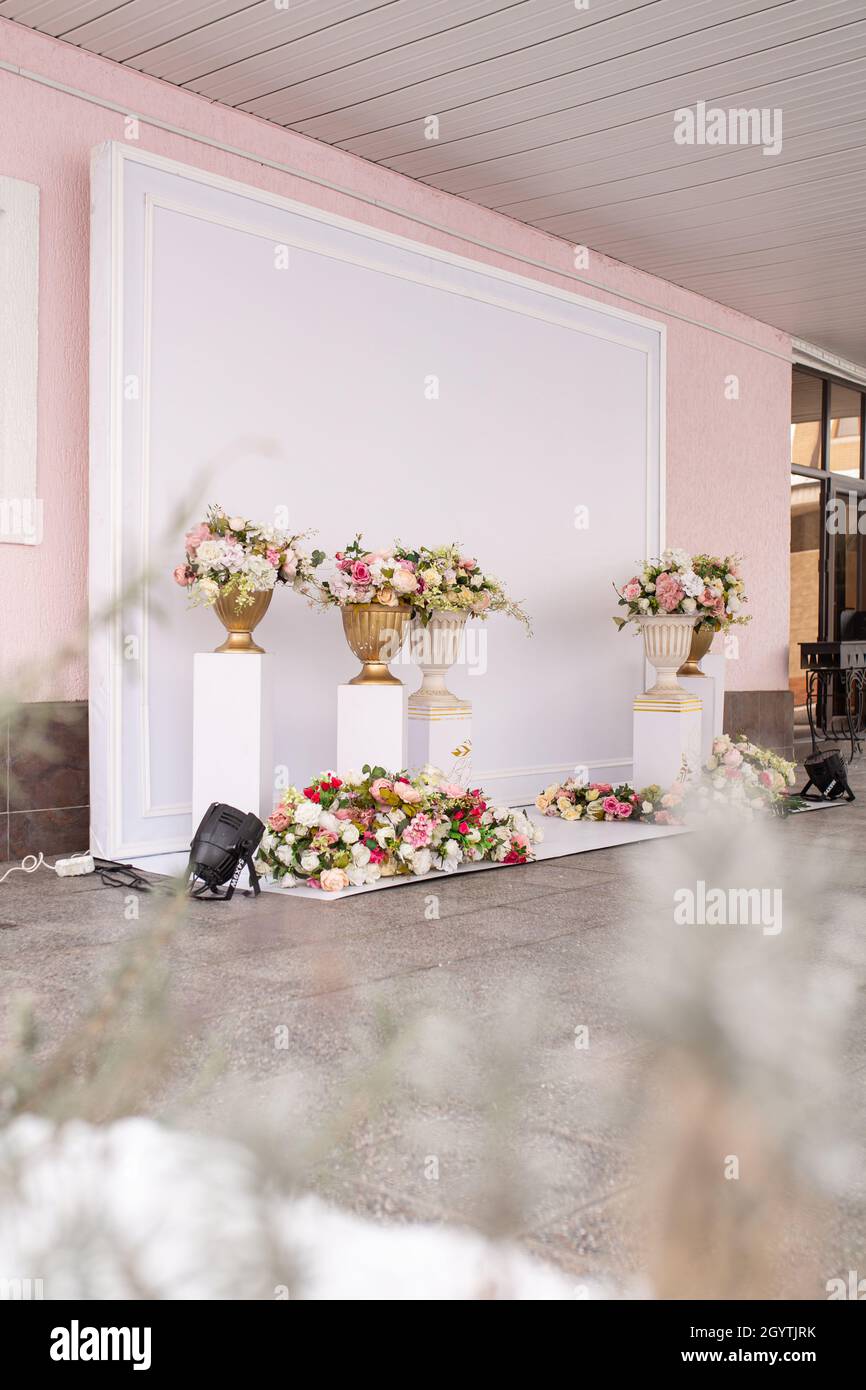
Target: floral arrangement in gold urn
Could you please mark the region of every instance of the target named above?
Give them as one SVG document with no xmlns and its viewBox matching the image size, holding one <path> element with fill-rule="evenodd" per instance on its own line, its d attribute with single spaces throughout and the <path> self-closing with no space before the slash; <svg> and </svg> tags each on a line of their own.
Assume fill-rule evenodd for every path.
<svg viewBox="0 0 866 1390">
<path fill-rule="evenodd" d="M 185 537 L 185 562 L 174 569 L 174 580 L 187 590 L 192 604 L 212 606 L 227 630 L 226 641 L 215 650 L 219 652 L 263 652 L 255 642 L 252 633 L 268 609 L 275 587 L 280 583 L 302 591 L 309 572 L 309 558 L 299 545 L 310 533 L 290 534 L 281 528 L 261 526 L 240 515 L 230 515 L 216 504 L 208 508 L 205 519 L 192 527 Z"/>
<path fill-rule="evenodd" d="M 529 620 L 520 605 L 508 598 L 500 581 L 481 569 L 474 557 L 468 556 L 457 542 L 441 547 L 422 546 L 414 549 L 397 542 L 382 550 L 367 550 L 359 533 L 347 547 L 331 556 L 315 550 L 310 561 L 314 600 L 325 606 L 339 606 L 348 643 L 364 665 L 351 684 L 400 683 L 387 666 L 399 653 L 412 618 L 425 630 L 435 628 L 439 646 L 455 647 L 448 660 L 434 662 L 432 656 L 427 664 L 446 667 L 456 659 L 456 644 L 468 616 L 486 618 L 490 613 L 504 612 L 521 620 L 529 630 Z M 430 687 L 431 698 L 455 701 L 440 683 Z M 418 661 L 424 671 L 425 660 Z"/>
</svg>

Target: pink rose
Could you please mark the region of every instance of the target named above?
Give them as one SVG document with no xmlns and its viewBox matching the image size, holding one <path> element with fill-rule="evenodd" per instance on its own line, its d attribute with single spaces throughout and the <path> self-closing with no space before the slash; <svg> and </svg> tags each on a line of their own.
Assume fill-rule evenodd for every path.
<svg viewBox="0 0 866 1390">
<path fill-rule="evenodd" d="M 289 817 L 282 808 L 277 808 L 269 818 L 268 823 L 269 827 L 276 832 L 281 832 L 285 830 L 290 823 Z"/>
<path fill-rule="evenodd" d="M 391 585 L 397 594 L 407 594 L 417 591 L 419 582 L 415 574 L 406 565 L 401 565 L 395 571 L 391 581 Z"/>
<path fill-rule="evenodd" d="M 211 539 L 211 533 L 209 527 L 204 523 L 200 523 L 189 531 L 185 538 L 185 546 L 186 550 L 194 553 L 203 541 Z"/>
<path fill-rule="evenodd" d="M 722 762 L 729 767 L 738 767 L 743 760 L 740 752 L 732 746 L 723 756 Z"/>
<path fill-rule="evenodd" d="M 633 578 L 625 585 L 622 591 L 622 595 L 626 600 L 631 601 L 638 599 L 641 595 L 641 586 L 638 578 Z"/>
<path fill-rule="evenodd" d="M 386 778 L 378 778 L 371 783 L 370 792 L 374 799 L 380 799 L 383 793 L 393 791 L 395 786 L 392 781 Z"/>
<path fill-rule="evenodd" d="M 465 789 L 457 784 L 441 782 L 437 789 L 447 797 L 459 798 L 465 795 Z"/>
<path fill-rule="evenodd" d="M 187 587 L 193 583 L 194 576 L 191 570 L 185 565 L 178 565 L 173 572 L 173 577 L 176 583 L 183 587 Z"/>
<path fill-rule="evenodd" d="M 321 872 L 319 881 L 321 889 L 327 892 L 339 892 L 349 886 L 349 878 L 342 868 L 331 868 Z"/>
<path fill-rule="evenodd" d="M 605 814 L 616 815 L 620 804 L 615 796 L 611 795 L 604 798 L 602 803 Z"/>
<path fill-rule="evenodd" d="M 351 571 L 351 575 L 353 582 L 362 587 L 367 587 L 371 583 L 372 577 L 371 571 L 368 565 L 362 561 L 356 561 L 352 564 Z"/>
<path fill-rule="evenodd" d="M 398 794 L 401 800 L 410 804 L 422 801 L 422 795 L 421 791 L 414 787 L 408 782 L 401 779 L 396 781 L 393 786 L 394 791 Z"/>
<path fill-rule="evenodd" d="M 773 775 L 771 771 L 767 770 L 763 770 L 759 775 L 759 780 L 761 784 L 771 789 L 773 785 Z"/>
<path fill-rule="evenodd" d="M 279 571 L 281 578 L 288 582 L 294 579 L 297 573 L 297 558 L 293 555 L 289 554 Z"/>
<path fill-rule="evenodd" d="M 476 613 L 480 613 L 486 610 L 489 606 L 491 602 L 491 596 L 489 591 L 485 590 L 480 590 L 472 606 L 472 611 Z"/>
<path fill-rule="evenodd" d="M 631 803 L 625 802 L 620 802 L 617 806 L 616 814 L 618 819 L 627 819 L 632 815 L 633 807 Z"/>
</svg>

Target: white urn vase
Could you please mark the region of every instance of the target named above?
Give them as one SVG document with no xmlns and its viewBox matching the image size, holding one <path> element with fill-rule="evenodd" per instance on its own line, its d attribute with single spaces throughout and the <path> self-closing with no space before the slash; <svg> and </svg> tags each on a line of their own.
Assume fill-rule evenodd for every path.
<svg viewBox="0 0 866 1390">
<path fill-rule="evenodd" d="M 410 649 L 414 660 L 422 672 L 421 686 L 409 696 L 409 706 L 421 709 L 440 709 L 454 712 L 470 707 L 470 702 L 461 699 L 448 690 L 446 680 L 448 672 L 458 659 L 461 640 L 468 614 L 458 611 L 440 611 L 432 614 L 426 627 L 416 620 L 410 634 Z"/>
<path fill-rule="evenodd" d="M 642 632 L 646 658 L 655 667 L 657 678 L 655 683 L 644 694 L 667 703 L 692 699 L 689 693 L 678 684 L 677 672 L 689 656 L 693 632 L 697 619 L 697 615 L 660 613 L 639 616 L 636 620 Z"/>
</svg>

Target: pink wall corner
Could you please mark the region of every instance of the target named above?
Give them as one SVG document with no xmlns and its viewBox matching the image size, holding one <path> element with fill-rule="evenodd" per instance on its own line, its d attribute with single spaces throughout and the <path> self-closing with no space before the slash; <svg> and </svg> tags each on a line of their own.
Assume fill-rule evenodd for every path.
<svg viewBox="0 0 866 1390">
<path fill-rule="evenodd" d="M 790 365 L 790 340 L 785 334 L 675 286 L 593 252 L 588 274 L 606 288 L 584 287 L 586 295 L 667 323 L 667 537 L 670 544 L 744 552 L 753 621 L 742 633 L 739 659 L 730 665 L 729 686 L 740 689 L 778 689 L 787 686 Z M 86 620 L 89 183 L 90 150 L 104 140 L 124 140 L 124 115 L 2 70 L 0 77 L 0 171 L 41 186 L 38 491 L 44 502 L 44 542 L 39 548 L 0 546 L 0 582 L 7 597 L 0 679 L 12 678 L 24 658 L 43 671 L 28 698 L 81 699 L 87 692 L 84 626 Z M 208 170 L 573 290 L 573 279 L 513 261 L 509 251 L 571 270 L 573 248 L 561 240 L 347 154 L 213 103 L 0 19 L 0 59 L 105 100 L 331 181 L 352 192 L 337 192 L 142 123 L 139 146 Z M 447 232 L 420 226 L 409 218 L 359 201 L 352 194 L 381 200 L 444 226 Z M 479 238 L 504 248 L 504 253 L 478 250 L 465 237 Z M 726 398 L 725 377 L 739 377 L 739 400 Z M 700 319 L 708 328 L 683 323 L 677 314 Z M 644 311 L 620 295 L 635 296 L 648 304 Z M 738 344 L 713 327 L 747 340 Z"/>
</svg>

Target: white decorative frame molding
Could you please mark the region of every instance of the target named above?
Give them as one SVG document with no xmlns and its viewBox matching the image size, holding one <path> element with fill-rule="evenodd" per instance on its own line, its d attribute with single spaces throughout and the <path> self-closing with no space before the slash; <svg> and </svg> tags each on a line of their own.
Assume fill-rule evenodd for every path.
<svg viewBox="0 0 866 1390">
<path fill-rule="evenodd" d="M 550 309 L 540 313 L 492 295 L 454 286 L 427 273 L 409 275 L 380 261 L 326 251 L 315 241 L 255 222 L 215 216 L 210 210 L 160 196 L 146 194 L 144 275 L 145 339 L 141 388 L 143 471 L 147 474 L 150 401 L 150 310 L 153 210 L 161 207 L 300 248 L 304 248 L 570 328 L 576 326 L 556 311 L 557 302 L 581 307 L 611 321 L 610 331 L 584 327 L 580 330 L 645 353 L 647 477 L 646 551 L 653 554 L 664 545 L 666 325 L 534 278 L 372 227 L 361 221 L 330 213 L 260 188 L 116 142 L 108 142 L 92 152 L 91 303 L 90 521 L 90 716 L 92 845 L 98 854 L 138 858 L 178 852 L 188 848 L 189 838 L 129 842 L 123 835 L 121 752 L 122 720 L 121 680 L 123 667 L 121 525 L 123 510 L 123 400 L 124 170 L 127 164 L 143 165 L 325 225 L 362 235 L 366 240 L 412 252 L 430 261 L 483 274 L 488 279 L 527 289 L 550 300 Z M 541 781 L 572 771 L 574 763 L 493 770 L 482 775 L 498 785 L 505 801 L 518 781 Z M 187 806 L 153 807 L 149 780 L 150 734 L 147 700 L 143 700 L 141 815 L 157 817 L 189 811 Z M 616 323 L 636 325 L 656 336 L 653 352 L 615 328 Z M 597 769 L 629 768 L 631 757 L 619 755 L 589 764 Z M 142 681 L 148 660 L 147 600 L 145 595 L 141 650 Z"/>
<path fill-rule="evenodd" d="M 41 542 L 41 517 L 37 494 L 37 412 L 39 228 L 39 187 L 20 180 L 0 175 L 0 303 L 4 328 L 0 334 L 0 542 L 32 545 Z"/>
</svg>

